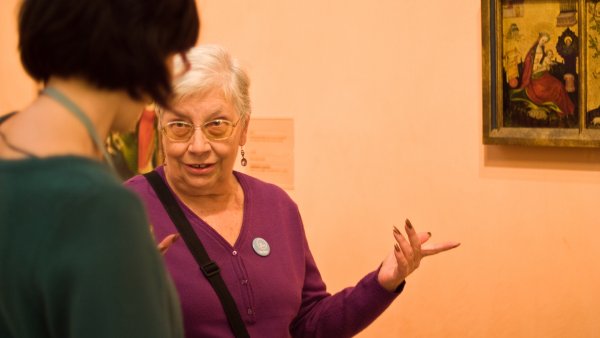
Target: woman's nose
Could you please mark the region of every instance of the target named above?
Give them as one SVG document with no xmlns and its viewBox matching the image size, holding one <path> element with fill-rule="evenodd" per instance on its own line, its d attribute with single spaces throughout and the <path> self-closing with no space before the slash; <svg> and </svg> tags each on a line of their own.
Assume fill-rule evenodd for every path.
<svg viewBox="0 0 600 338">
<path fill-rule="evenodd" d="M 201 129 L 202 128 L 195 128 L 194 132 L 189 142 L 188 151 L 196 153 L 199 153 L 207 151 L 210 149 L 210 145 L 209 141 L 206 137 Z"/>
</svg>

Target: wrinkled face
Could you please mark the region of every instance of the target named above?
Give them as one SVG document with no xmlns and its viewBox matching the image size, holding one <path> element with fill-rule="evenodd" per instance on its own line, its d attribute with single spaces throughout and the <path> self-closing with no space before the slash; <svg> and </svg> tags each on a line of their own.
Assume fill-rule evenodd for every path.
<svg viewBox="0 0 600 338">
<path fill-rule="evenodd" d="M 184 137 L 177 140 L 168 137 L 166 133 L 162 130 L 162 141 L 166 163 L 165 171 L 169 182 L 177 193 L 191 196 L 223 193 L 234 182 L 233 169 L 239 147 L 245 144 L 246 140 L 247 123 L 239 116 L 231 102 L 227 101 L 219 90 L 214 90 L 203 96 L 194 96 L 188 97 L 176 104 L 174 108 L 175 112 L 165 111 L 160 119 L 161 127 L 165 127 L 170 124 L 172 135 L 184 135 L 182 127 L 193 125 L 194 129 L 187 141 Z M 223 123 L 223 120 L 235 125 L 229 138 L 217 140 L 210 140 L 206 135 Z"/>
</svg>

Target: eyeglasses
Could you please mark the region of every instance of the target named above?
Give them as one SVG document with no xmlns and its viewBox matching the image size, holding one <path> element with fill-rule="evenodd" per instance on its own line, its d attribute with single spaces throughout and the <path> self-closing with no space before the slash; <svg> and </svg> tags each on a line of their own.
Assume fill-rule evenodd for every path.
<svg viewBox="0 0 600 338">
<path fill-rule="evenodd" d="M 242 116 L 234 123 L 224 119 L 217 119 L 205 122 L 203 125 L 197 126 L 191 123 L 183 121 L 174 121 L 166 123 L 161 129 L 169 140 L 175 142 L 188 142 L 194 134 L 195 130 L 200 129 L 208 140 L 215 141 L 226 140 L 232 135 L 235 128 L 239 123 L 243 116 Z"/>
</svg>

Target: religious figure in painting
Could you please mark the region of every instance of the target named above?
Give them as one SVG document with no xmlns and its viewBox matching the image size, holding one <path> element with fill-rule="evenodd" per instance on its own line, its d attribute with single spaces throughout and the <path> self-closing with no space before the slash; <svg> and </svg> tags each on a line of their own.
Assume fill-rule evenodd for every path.
<svg viewBox="0 0 600 338">
<path fill-rule="evenodd" d="M 519 52 L 518 44 L 521 37 L 517 24 L 513 23 L 510 27 L 506 36 L 505 43 L 504 64 L 505 74 L 507 82 L 511 88 L 516 88 L 519 84 L 518 80 L 519 76 L 519 64 L 522 57 L 520 50 Z"/>
<path fill-rule="evenodd" d="M 518 89 L 513 92 L 511 96 L 511 101 L 525 101 L 529 108 L 528 115 L 532 118 L 539 120 L 548 120 L 553 113 L 560 119 L 573 115 L 575 111 L 575 107 L 562 81 L 551 74 L 550 68 L 557 63 L 553 60 L 553 53 L 547 46 L 551 36 L 547 33 L 541 31 L 536 41 L 527 53 L 523 65 L 521 79 L 521 83 Z"/>
</svg>

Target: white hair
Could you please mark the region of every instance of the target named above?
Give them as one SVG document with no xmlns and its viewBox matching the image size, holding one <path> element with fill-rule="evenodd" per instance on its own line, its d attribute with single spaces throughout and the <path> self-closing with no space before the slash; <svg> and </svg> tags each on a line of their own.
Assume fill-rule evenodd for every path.
<svg viewBox="0 0 600 338">
<path fill-rule="evenodd" d="M 202 45 L 190 49 L 185 55 L 189 64 L 188 66 L 182 57 L 176 57 L 174 61 L 174 74 L 185 72 L 183 75 L 175 78 L 172 85 L 174 93 L 173 100 L 174 105 L 188 97 L 197 95 L 201 96 L 206 94 L 215 89 L 221 90 L 225 99 L 232 103 L 239 116 L 242 117 L 249 115 L 251 111 L 250 103 L 249 90 L 250 80 L 245 70 L 241 68 L 238 60 L 234 58 L 223 48 L 217 45 Z M 190 69 L 185 71 L 186 66 Z M 162 110 L 163 109 L 159 109 L 159 114 Z"/>
</svg>

